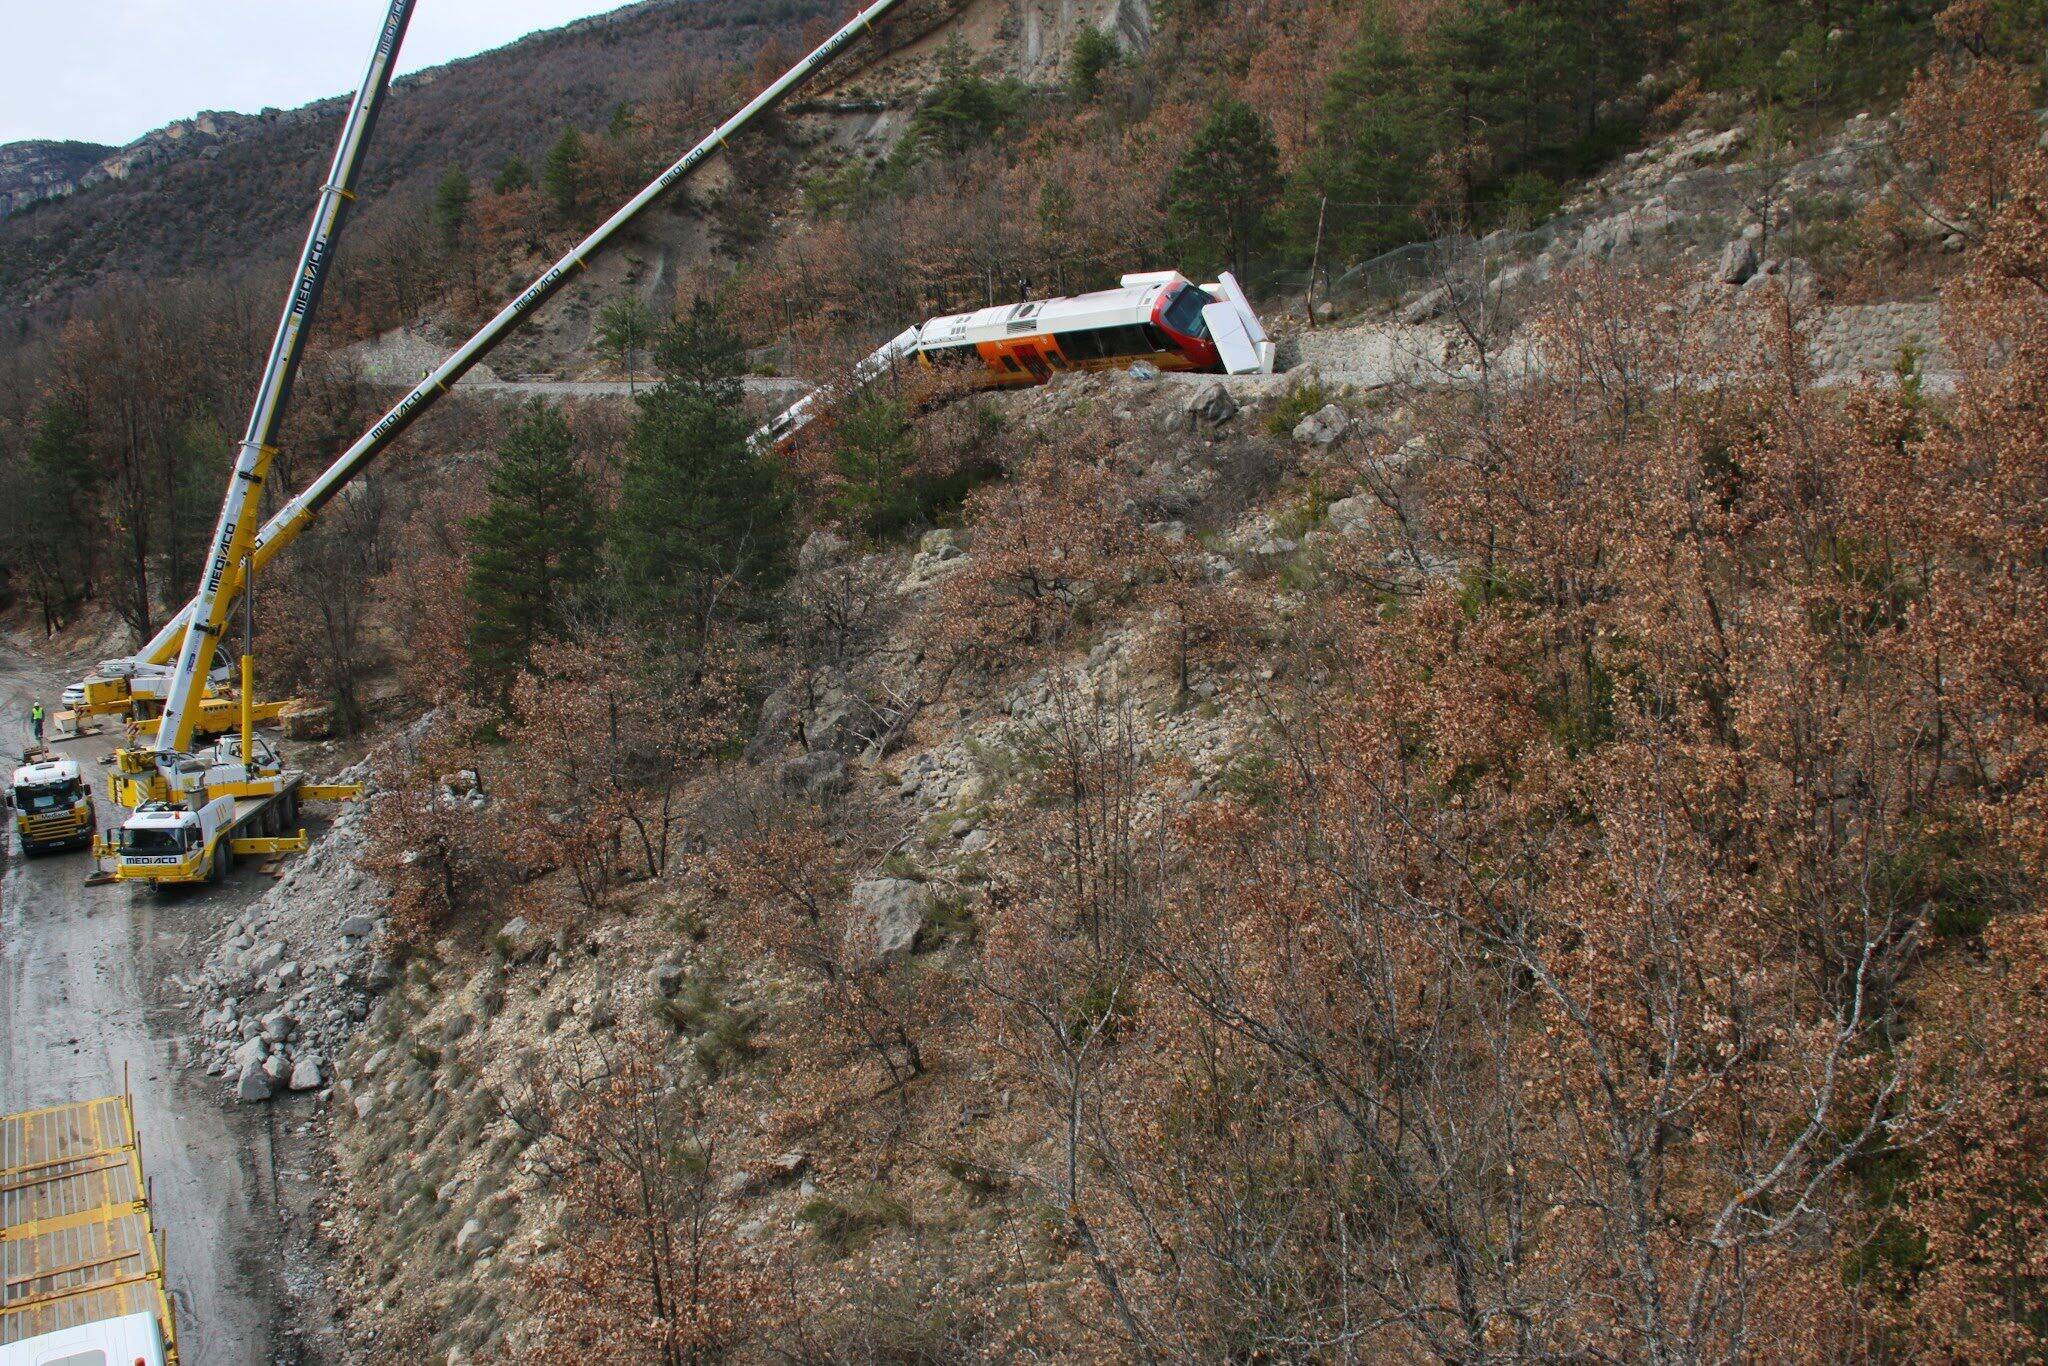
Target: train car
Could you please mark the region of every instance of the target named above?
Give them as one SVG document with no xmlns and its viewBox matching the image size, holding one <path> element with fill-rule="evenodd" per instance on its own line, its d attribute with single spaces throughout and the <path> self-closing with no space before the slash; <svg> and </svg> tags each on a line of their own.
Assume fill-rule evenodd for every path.
<svg viewBox="0 0 2048 1366">
<path fill-rule="evenodd" d="M 836 395 L 860 388 L 905 363 L 972 373 L 996 387 L 1020 387 L 1047 382 L 1057 372 L 1123 369 L 1145 360 L 1163 371 L 1243 374 L 1272 372 L 1275 348 L 1234 278 L 1225 272 L 1214 285 L 1199 286 L 1175 270 L 1123 276 L 1117 288 L 1048 300 L 1022 302 L 936 318 L 898 334 L 855 367 L 848 384 L 828 386 L 807 395 L 761 428 L 754 436 L 756 446 L 773 445 L 800 430 Z"/>
<path fill-rule="evenodd" d="M 1044 301 L 1028 301 L 933 319 L 920 328 L 914 356 L 923 364 L 939 367 L 976 364 L 999 386 L 1022 386 L 1045 382 L 1057 371 L 1127 368 L 1142 359 L 1165 371 L 1223 372 L 1227 367 L 1204 312 L 1224 301 L 1174 271 L 1126 277 L 1118 288 Z"/>
</svg>

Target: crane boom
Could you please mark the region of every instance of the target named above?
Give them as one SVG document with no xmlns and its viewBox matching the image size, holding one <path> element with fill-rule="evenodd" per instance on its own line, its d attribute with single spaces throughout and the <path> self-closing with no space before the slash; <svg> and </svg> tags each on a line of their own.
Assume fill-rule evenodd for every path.
<svg viewBox="0 0 2048 1366">
<path fill-rule="evenodd" d="M 412 389 L 346 451 L 263 525 L 247 552 L 258 571 L 285 548 L 352 479 L 505 338 L 551 298 L 577 269 L 584 268 L 591 256 L 734 135 L 823 68 L 902 0 L 875 0 L 698 143 L 546 271 Z M 195 637 L 210 655 L 210 640 L 199 613 L 200 597 L 172 617 L 137 657 L 148 660 L 164 660 L 181 630 L 186 638 L 179 662 L 194 654 Z M 239 573 L 239 555 L 226 566 L 229 573 Z M 186 629 L 196 619 L 203 623 L 200 631 Z M 160 745 L 169 733 L 168 725 L 159 732 Z"/>
<path fill-rule="evenodd" d="M 205 681 L 220 634 L 240 582 L 240 565 L 248 553 L 253 516 L 260 507 L 260 489 L 275 451 L 272 442 L 300 362 L 354 184 L 416 0 L 392 0 L 362 82 L 348 112 L 258 389 L 197 592 L 184 616 L 188 624 L 165 700 L 155 748 L 160 755 L 184 751 L 191 743 Z"/>
</svg>

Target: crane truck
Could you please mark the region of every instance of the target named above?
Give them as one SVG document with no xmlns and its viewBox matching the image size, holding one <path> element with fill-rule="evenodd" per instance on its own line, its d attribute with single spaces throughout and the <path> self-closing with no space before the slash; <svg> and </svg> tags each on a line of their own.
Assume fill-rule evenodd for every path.
<svg viewBox="0 0 2048 1366">
<path fill-rule="evenodd" d="M 130 693 L 149 706 L 161 696 L 165 715 L 173 715 L 173 695 L 187 693 L 176 712 L 191 710 L 191 682 L 177 678 L 189 655 L 212 660 L 213 638 L 205 629 L 209 612 L 235 595 L 243 570 L 261 571 L 302 534 L 337 495 L 500 343 L 538 312 L 593 256 L 733 137 L 825 68 L 905 0 L 874 0 L 712 131 L 538 277 L 445 360 L 426 375 L 329 466 L 257 528 L 248 517 L 223 522 L 221 530 L 233 533 L 224 545 L 217 534 L 203 589 L 168 619 L 134 655 L 103 661 L 92 676 L 66 691 L 67 706 L 97 695 L 109 711 L 121 709 Z M 199 620 L 202 645 L 193 647 L 193 621 Z M 180 713 L 171 734 L 184 724 Z"/>
<path fill-rule="evenodd" d="M 112 840 L 95 847 L 116 860 L 116 878 L 162 884 L 217 876 L 239 852 L 303 848 L 305 836 L 274 833 L 277 816 L 304 801 L 348 794 L 346 788 L 317 786 L 260 761 L 251 726 L 251 660 L 243 656 L 243 722 L 238 744 L 225 739 L 206 755 L 191 754 L 216 649 L 237 594 L 246 600 L 256 572 L 293 540 L 345 486 L 497 345 L 538 311 L 591 257 L 736 134 L 831 62 L 903 0 L 875 0 L 722 123 L 549 268 L 409 392 L 325 470 L 259 528 L 256 523 L 257 497 L 275 452 L 268 441 L 297 360 L 305 328 L 325 274 L 328 246 L 376 99 L 389 75 L 374 68 L 350 120 L 362 114 L 362 129 L 345 133 L 301 264 L 298 287 L 286 309 L 204 566 L 198 592 L 130 662 L 157 666 L 173 657 L 153 745 L 120 749 L 110 783 L 117 800 L 133 812 Z"/>
<path fill-rule="evenodd" d="M 146 660 L 123 672 L 131 700 L 143 682 L 163 688 L 152 744 L 117 750 L 109 795 L 133 813 L 94 852 L 115 859 L 115 879 L 163 885 L 222 879 L 238 855 L 304 849 L 307 836 L 292 829 L 302 800 L 343 799 L 359 793 L 353 785 L 316 785 L 283 768 L 271 746 L 258 740 L 252 657 L 243 653 L 238 708 L 239 732 L 194 755 L 193 741 L 208 730 L 209 680 L 216 678 L 213 651 L 238 593 L 250 612 L 246 639 L 253 640 L 254 567 L 247 560 L 249 532 L 275 452 L 272 441 L 289 398 L 357 178 L 416 0 L 393 0 L 342 129 L 263 372 L 203 569 L 199 601 L 175 665 L 166 674 Z M 90 704 L 96 679 L 81 685 Z"/>
<path fill-rule="evenodd" d="M 174 1308 L 166 1287 L 163 1239 L 153 1222 L 131 1098 L 123 1094 L 0 1116 L 0 1366 L 175 1366 L 179 1359 Z"/>
</svg>

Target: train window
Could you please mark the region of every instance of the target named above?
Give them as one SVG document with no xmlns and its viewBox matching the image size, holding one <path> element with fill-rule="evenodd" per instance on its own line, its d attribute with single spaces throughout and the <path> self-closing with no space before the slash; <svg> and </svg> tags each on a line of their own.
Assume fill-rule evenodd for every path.
<svg viewBox="0 0 2048 1366">
<path fill-rule="evenodd" d="M 1185 336 L 1203 338 L 1207 337 L 1207 326 L 1202 314 L 1203 308 L 1217 301 L 1200 288 L 1189 284 L 1179 292 L 1163 314 L 1163 320 L 1168 327 Z"/>
<path fill-rule="evenodd" d="M 1080 361 L 1102 359 L 1103 353 L 1100 336 L 1094 331 L 1083 330 L 1056 334 L 1055 339 L 1062 350 L 1071 360 Z"/>
</svg>

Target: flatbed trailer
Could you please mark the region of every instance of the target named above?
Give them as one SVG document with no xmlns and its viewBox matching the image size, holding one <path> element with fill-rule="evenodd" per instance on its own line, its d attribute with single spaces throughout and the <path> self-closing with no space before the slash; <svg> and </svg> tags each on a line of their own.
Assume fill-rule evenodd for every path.
<svg viewBox="0 0 2048 1366">
<path fill-rule="evenodd" d="M 30 1366 L 55 1359 L 173 1366 L 178 1361 L 174 1310 L 165 1285 L 163 1237 L 153 1224 L 132 1102 L 126 1093 L 0 1116 L 0 1366 Z"/>
<path fill-rule="evenodd" d="M 144 802 L 112 838 L 95 843 L 96 856 L 115 859 L 114 880 L 190 884 L 224 880 L 237 858 L 304 851 L 310 843 L 306 831 L 297 825 L 301 801 L 349 800 L 360 792 L 356 785 L 309 784 L 302 773 L 288 772 L 259 784 L 232 784 L 212 790 L 219 794 L 195 811 L 165 803 Z M 117 803 L 134 794 L 122 792 L 123 775 L 110 775 L 111 796 Z"/>
</svg>

